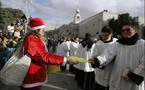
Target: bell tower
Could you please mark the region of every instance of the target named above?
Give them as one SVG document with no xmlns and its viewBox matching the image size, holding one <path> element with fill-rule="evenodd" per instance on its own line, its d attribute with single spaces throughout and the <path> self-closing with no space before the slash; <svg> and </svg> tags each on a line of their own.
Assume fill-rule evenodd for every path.
<svg viewBox="0 0 145 90">
<path fill-rule="evenodd" d="M 76 24 L 80 23 L 81 19 L 80 12 L 79 8 L 77 8 L 74 18 L 74 23 Z"/>
</svg>

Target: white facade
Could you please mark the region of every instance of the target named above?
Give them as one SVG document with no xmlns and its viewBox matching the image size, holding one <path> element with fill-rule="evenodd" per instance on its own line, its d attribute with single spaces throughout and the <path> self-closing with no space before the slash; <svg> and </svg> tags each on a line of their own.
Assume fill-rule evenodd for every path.
<svg viewBox="0 0 145 90">
<path fill-rule="evenodd" d="M 145 26 L 144 19 L 143 17 L 134 17 L 136 21 L 138 21 L 140 26 L 139 29 L 138 34 L 139 32 L 139 35 L 143 38 L 145 38 L 145 34 L 144 36 L 145 32 L 144 30 Z"/>
<path fill-rule="evenodd" d="M 74 18 L 74 23 L 76 24 L 80 23 L 81 19 L 81 17 L 79 7 L 76 11 Z"/>
<path fill-rule="evenodd" d="M 103 26 L 108 24 L 108 19 L 115 18 L 113 19 L 117 19 L 118 18 L 118 14 L 111 13 L 107 11 L 103 11 L 93 16 L 86 19 L 79 23 L 79 28 L 80 28 L 79 32 L 79 36 L 82 37 L 86 34 L 85 33 L 89 32 L 90 33 L 94 36 L 95 36 L 97 32 L 101 32 L 99 31 L 101 30 Z"/>
<path fill-rule="evenodd" d="M 81 22 L 71 22 L 70 24 L 61 26 L 58 30 L 58 34 L 57 32 L 58 37 L 56 38 L 60 38 L 62 36 L 67 36 L 69 37 L 78 36 L 83 38 L 85 34 L 89 32 L 94 37 L 98 37 L 99 34 L 96 35 L 96 33 L 100 33 L 101 30 L 103 26 L 108 25 L 108 20 L 113 18 L 116 19 L 118 18 L 118 14 L 117 13 L 113 13 L 109 12 L 106 10 L 105 10 L 101 12 L 82 21 Z M 144 18 L 140 17 L 135 17 L 135 18 L 139 23 L 141 31 L 140 29 L 139 33 L 141 35 L 144 24 Z M 81 11 L 77 11 L 75 12 L 79 12 Z M 73 20 L 75 21 L 75 19 Z"/>
</svg>

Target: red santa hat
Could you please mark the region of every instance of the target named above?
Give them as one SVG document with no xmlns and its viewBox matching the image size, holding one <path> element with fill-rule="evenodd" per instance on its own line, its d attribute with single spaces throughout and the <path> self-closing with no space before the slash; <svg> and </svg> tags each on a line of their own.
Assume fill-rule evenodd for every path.
<svg viewBox="0 0 145 90">
<path fill-rule="evenodd" d="M 31 18 L 30 21 L 29 25 L 30 25 L 31 30 L 35 30 L 43 28 L 45 28 L 45 25 L 42 19 L 40 18 Z"/>
</svg>

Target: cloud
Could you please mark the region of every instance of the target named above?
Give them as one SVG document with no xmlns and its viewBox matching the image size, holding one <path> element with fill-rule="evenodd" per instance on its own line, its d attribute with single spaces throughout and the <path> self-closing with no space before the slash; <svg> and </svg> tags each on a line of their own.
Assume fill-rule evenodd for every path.
<svg viewBox="0 0 145 90">
<path fill-rule="evenodd" d="M 132 16 L 139 16 L 144 17 L 144 0 L 128 0 L 126 3 L 125 0 L 121 0 L 117 2 L 116 8 L 118 11 L 116 12 L 121 13 L 127 13 L 127 12 Z"/>
<path fill-rule="evenodd" d="M 63 24 L 67 24 L 73 21 L 76 9 L 79 7 L 81 16 L 83 20 L 100 12 L 104 10 L 105 9 L 109 11 L 109 12 L 122 14 L 123 13 L 128 13 L 132 16 L 140 16 L 144 17 L 144 0 L 28 0 L 28 16 L 36 17 L 40 17 L 44 19 L 48 24 L 49 25 L 60 26 Z M 24 11 L 25 13 L 25 0 L 1 0 L 4 7 L 10 7 L 20 9 Z"/>
</svg>

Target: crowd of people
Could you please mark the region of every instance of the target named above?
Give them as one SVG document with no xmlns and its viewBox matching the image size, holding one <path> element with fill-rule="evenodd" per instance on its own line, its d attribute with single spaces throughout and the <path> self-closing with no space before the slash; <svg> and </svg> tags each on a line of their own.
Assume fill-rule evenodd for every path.
<svg viewBox="0 0 145 90">
<path fill-rule="evenodd" d="M 115 38 L 114 39 L 112 30 L 107 26 L 103 27 L 100 34 L 100 38 L 95 43 L 91 38 L 91 34 L 89 33 L 84 34 L 85 38 L 78 42 L 73 42 L 67 41 L 66 37 L 59 43 L 58 50 L 59 54 L 67 57 L 72 56 L 76 56 L 90 61 L 86 62 L 71 66 L 71 64 L 69 70 L 70 72 L 75 74 L 75 79 L 80 89 L 85 90 L 144 90 L 144 60 L 145 40 L 141 39 L 138 33 L 139 28 L 133 23 L 129 21 L 129 22 L 123 24 L 122 28 L 121 35 L 119 38 Z M 66 66 L 65 68 L 64 66 L 62 70 L 66 70 Z"/>
<path fill-rule="evenodd" d="M 0 38 L 0 59 L 1 57 L 0 64 L 0 71 L 2 68 L 11 56 L 16 49 L 19 41 L 21 40 L 17 37 L 12 37 L 14 38 L 7 36 L 9 35 L 2 35 Z"/>
<path fill-rule="evenodd" d="M 93 39 L 91 33 L 87 33 L 83 36 L 86 38 L 73 37 L 69 38 L 65 36 L 59 40 L 55 40 L 49 37 L 44 37 L 44 31 L 45 25 L 42 19 L 38 18 L 31 18 L 30 22 L 31 32 L 23 39 L 24 34 L 19 34 L 15 32 L 20 32 L 20 31 L 24 29 L 17 29 L 13 32 L 9 29 L 13 29 L 13 23 L 8 28 L 8 36 L 2 36 L 0 39 L 0 58 L 2 59 L 0 62 L 2 68 L 6 62 L 11 56 L 14 51 L 15 51 L 20 40 L 23 40 L 24 46 L 24 53 L 29 55 L 32 60 L 30 68 L 25 78 L 21 87 L 21 90 L 40 90 L 42 85 L 46 80 L 46 69 L 45 64 L 55 65 L 59 65 L 60 71 L 64 71 L 68 68 L 69 72 L 75 75 L 75 79 L 79 89 L 84 90 L 144 90 L 144 59 L 145 41 L 139 37 L 138 32 L 137 34 L 138 29 L 136 25 L 131 22 L 125 23 L 122 27 L 122 34 L 120 38 L 114 38 L 112 30 L 107 26 L 103 27 L 100 32 L 100 38 L 97 38 L 97 41 Z M 73 62 L 67 58 L 71 56 L 76 56 L 88 60 L 88 62 L 78 63 Z M 128 68 L 128 72 L 126 74 L 125 72 Z M 20 26 L 17 24 L 17 28 Z"/>
<path fill-rule="evenodd" d="M 18 22 L 17 23 L 13 24 L 15 23 L 11 23 L 7 26 L 7 30 L 6 32 L 8 33 L 2 34 L 0 36 L 0 58 L 1 58 L 0 62 L 1 66 L 0 64 L 0 71 L 4 65 L 8 60 L 16 49 L 17 48 L 17 44 L 22 40 L 23 40 L 24 37 L 26 32 L 25 31 L 24 25 L 22 23 Z"/>
<path fill-rule="evenodd" d="M 138 33 L 138 26 L 131 22 L 126 22 L 122 27 L 121 35 L 119 38 L 115 38 L 114 39 L 112 30 L 107 26 L 103 27 L 100 34 L 100 38 L 98 38 L 97 42 L 92 39 L 90 33 L 89 33 L 84 34 L 85 38 L 81 40 L 79 40 L 78 36 L 76 42 L 74 37 L 71 42 L 70 40 L 69 40 L 65 37 L 63 37 L 61 41 L 58 43 L 57 54 L 67 57 L 72 56 L 76 56 L 90 61 L 74 65 L 70 65 L 69 69 L 70 73 L 76 74 L 75 75 L 75 79 L 80 89 L 85 90 L 144 90 L 144 50 L 145 40 L 141 39 Z M 60 70 L 66 70 L 66 66 L 64 66 L 60 68 L 62 69 Z M 93 63 L 88 63 L 91 62 Z M 126 87 L 124 86 L 127 85 Z"/>
</svg>

